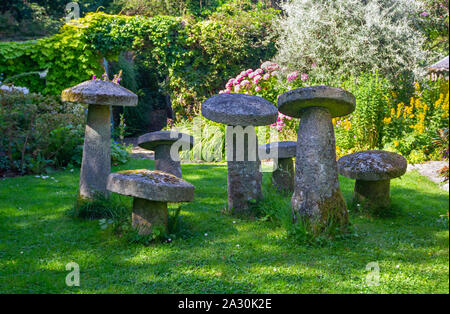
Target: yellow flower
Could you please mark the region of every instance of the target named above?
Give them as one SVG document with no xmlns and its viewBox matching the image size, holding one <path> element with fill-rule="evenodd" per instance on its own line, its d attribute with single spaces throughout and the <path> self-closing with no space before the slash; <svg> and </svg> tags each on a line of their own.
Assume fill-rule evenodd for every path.
<svg viewBox="0 0 450 314">
<path fill-rule="evenodd" d="M 397 147 L 399 146 L 399 142 L 396 140 L 394 140 L 394 144 L 396 148 Z"/>
</svg>

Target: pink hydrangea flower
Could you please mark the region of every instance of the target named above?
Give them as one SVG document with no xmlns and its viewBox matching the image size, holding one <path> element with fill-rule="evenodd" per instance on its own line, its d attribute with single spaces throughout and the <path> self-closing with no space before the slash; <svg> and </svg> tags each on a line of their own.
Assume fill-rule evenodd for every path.
<svg viewBox="0 0 450 314">
<path fill-rule="evenodd" d="M 263 73 L 264 71 L 260 68 L 259 68 L 254 72 L 258 75 L 259 75 Z"/>
<path fill-rule="evenodd" d="M 421 13 L 420 12 L 420 16 L 425 17 L 429 16 L 429 13 L 425 11 Z"/>
<path fill-rule="evenodd" d="M 246 71 L 247 75 L 248 75 L 254 71 L 251 69 L 249 69 Z"/>
<path fill-rule="evenodd" d="M 256 86 L 255 88 L 255 92 L 256 90 L 257 92 L 261 90 L 261 86 Z"/>
<path fill-rule="evenodd" d="M 247 76 L 251 79 L 252 79 L 257 75 L 256 72 L 253 72 L 251 73 Z"/>
<path fill-rule="evenodd" d="M 308 80 L 308 76 L 309 78 L 308 74 L 304 73 L 302 73 L 301 76 L 301 80 L 304 81 Z"/>
<path fill-rule="evenodd" d="M 266 80 L 270 78 L 270 74 L 268 73 L 266 73 L 263 77 L 264 80 Z"/>
<path fill-rule="evenodd" d="M 241 86 L 245 86 L 250 84 L 251 83 L 247 80 L 243 80 L 240 84 Z"/>
<path fill-rule="evenodd" d="M 289 74 L 288 75 L 287 77 L 288 81 L 292 81 L 298 78 L 298 71 L 295 71 Z"/>
<path fill-rule="evenodd" d="M 254 78 L 254 83 L 257 84 L 258 84 L 258 83 L 262 77 L 260 76 L 262 75 L 256 75 Z"/>
<path fill-rule="evenodd" d="M 240 90 L 240 85 L 235 85 L 234 88 L 234 92 L 238 93 Z"/>
</svg>

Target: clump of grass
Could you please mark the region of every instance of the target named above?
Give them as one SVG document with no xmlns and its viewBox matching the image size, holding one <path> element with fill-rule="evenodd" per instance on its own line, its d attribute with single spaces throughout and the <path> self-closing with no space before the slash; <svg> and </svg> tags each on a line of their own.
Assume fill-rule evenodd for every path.
<svg viewBox="0 0 450 314">
<path fill-rule="evenodd" d="M 106 197 L 98 193 L 93 200 L 83 199 L 77 199 L 76 203 L 72 209 L 67 213 L 72 217 L 84 219 L 101 219 L 103 218 L 117 220 L 121 220 L 125 217 L 130 213 L 125 204 L 116 200 L 116 199 Z"/>
<path fill-rule="evenodd" d="M 294 224 L 292 221 L 291 212 L 291 206 L 290 197 L 286 197 L 286 193 L 280 193 L 272 186 L 270 182 L 265 182 L 264 192 L 265 190 L 264 200 L 259 203 L 259 209 L 263 214 L 263 218 L 260 219 L 266 221 L 268 220 L 283 227 L 287 231 L 288 237 L 301 244 L 314 245 L 324 245 L 332 241 L 342 239 L 346 239 L 357 235 L 352 225 L 350 225 L 343 227 L 333 222 L 331 218 L 327 225 L 323 227 L 320 233 L 315 232 L 307 220 L 301 220 Z"/>
</svg>

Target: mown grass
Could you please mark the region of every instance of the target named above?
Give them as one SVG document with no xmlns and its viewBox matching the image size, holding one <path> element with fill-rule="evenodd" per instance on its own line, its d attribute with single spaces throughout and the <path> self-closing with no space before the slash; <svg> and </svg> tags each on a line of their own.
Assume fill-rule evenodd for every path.
<svg viewBox="0 0 450 314">
<path fill-rule="evenodd" d="M 222 213 L 226 205 L 226 166 L 209 164 L 183 164 L 183 177 L 196 186 L 196 202 L 182 205 L 181 215 L 189 236 L 176 239 L 170 243 L 159 243 L 148 246 L 130 243 L 101 229 L 97 220 L 75 219 L 66 214 L 73 206 L 78 186 L 79 172 L 60 171 L 51 175 L 55 178 L 44 179 L 28 176 L 0 180 L 0 293 L 449 293 L 449 225 L 439 216 L 447 214 L 449 206 L 449 195 L 427 179 L 413 172 L 391 182 L 393 215 L 385 218 L 372 218 L 365 214 L 352 212 L 351 219 L 357 236 L 316 246 L 300 243 L 288 235 L 283 223 L 266 219 L 250 220 L 238 219 Z M 273 210 L 279 216 L 289 217 L 289 197 L 276 194 L 270 187 L 270 174 L 264 176 L 265 202 L 260 205 L 267 211 Z M 80 287 L 69 287 L 65 285 L 66 265 L 69 261 L 78 263 L 81 271 Z M 371 262 L 377 262 L 380 268 L 380 285 L 368 286 L 365 280 L 368 273 L 365 266 Z M 113 170 L 153 168 L 152 162 L 147 160 L 134 160 Z M 340 177 L 344 197 L 350 202 L 354 181 Z M 114 196 L 131 207 L 131 198 Z"/>
</svg>

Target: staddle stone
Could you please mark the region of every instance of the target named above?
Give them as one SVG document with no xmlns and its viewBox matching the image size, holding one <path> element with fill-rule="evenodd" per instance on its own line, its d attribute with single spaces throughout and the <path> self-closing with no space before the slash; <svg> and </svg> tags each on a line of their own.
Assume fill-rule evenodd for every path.
<svg viewBox="0 0 450 314">
<path fill-rule="evenodd" d="M 274 142 L 259 146 L 259 156 L 267 156 L 273 159 L 275 169 L 272 174 L 272 185 L 279 191 L 288 193 L 292 193 L 294 189 L 294 168 L 293 159 L 296 155 L 296 151 L 297 143 L 293 141 L 282 141 L 278 142 Z"/>
<path fill-rule="evenodd" d="M 188 134 L 172 131 L 158 131 L 145 134 L 138 138 L 138 146 L 155 152 L 155 169 L 169 173 L 181 178 L 182 174 L 179 155 L 178 156 L 179 151 L 186 150 L 190 150 L 194 145 L 194 138 Z"/>
<path fill-rule="evenodd" d="M 94 80 L 89 80 L 67 89 L 62 92 L 62 101 L 68 101 L 79 102 L 89 104 L 87 122 L 85 132 L 84 144 L 80 177 L 80 190 L 79 195 L 81 198 L 94 199 L 97 193 L 107 197 L 107 192 L 106 185 L 111 166 L 110 147 L 110 105 L 119 106 L 135 106 L 139 97 L 120 85 L 108 81 Z"/>
<path fill-rule="evenodd" d="M 351 93 L 337 88 L 324 86 L 316 86 L 293 90 L 282 94 L 278 99 L 278 107 L 280 112 L 287 115 L 300 118 L 296 154 L 294 190 L 292 198 L 292 217 L 294 223 L 302 221 L 317 234 L 325 231 L 332 224 L 337 227 L 348 225 L 348 210 L 339 186 L 336 156 L 335 138 L 332 118 L 351 113 L 355 107 L 355 98 Z"/>
<path fill-rule="evenodd" d="M 258 142 L 254 126 L 259 126 L 271 124 L 275 122 L 277 117 L 277 108 L 271 103 L 263 98 L 256 96 L 242 94 L 224 93 L 212 97 L 206 100 L 202 105 L 202 112 L 203 116 L 210 120 L 228 125 L 226 136 L 226 151 L 228 170 L 227 185 L 228 183 L 228 210 L 234 214 L 250 216 L 254 215 L 251 208 L 251 203 L 262 198 L 262 174 L 260 171 L 260 161 L 258 157 Z"/>
<path fill-rule="evenodd" d="M 138 170 L 130 170 L 109 174 L 107 187 L 109 191 L 120 194 L 134 197 L 133 203 L 132 224 L 134 228 L 138 229 L 140 234 L 150 234 L 156 226 L 166 231 L 168 219 L 167 203 L 184 202 L 189 202 L 194 200 L 194 186 L 182 179 L 170 174 L 155 170 L 140 169 Z"/>
<path fill-rule="evenodd" d="M 390 205 L 390 180 L 401 176 L 406 172 L 407 166 L 407 162 L 405 158 L 398 154 L 390 152 L 378 150 L 372 150 L 368 151 L 363 151 L 347 155 L 340 158 L 338 162 L 339 173 L 344 176 L 354 179 L 356 179 L 353 198 L 355 203 L 359 204 L 375 213 L 389 209 Z"/>
</svg>

